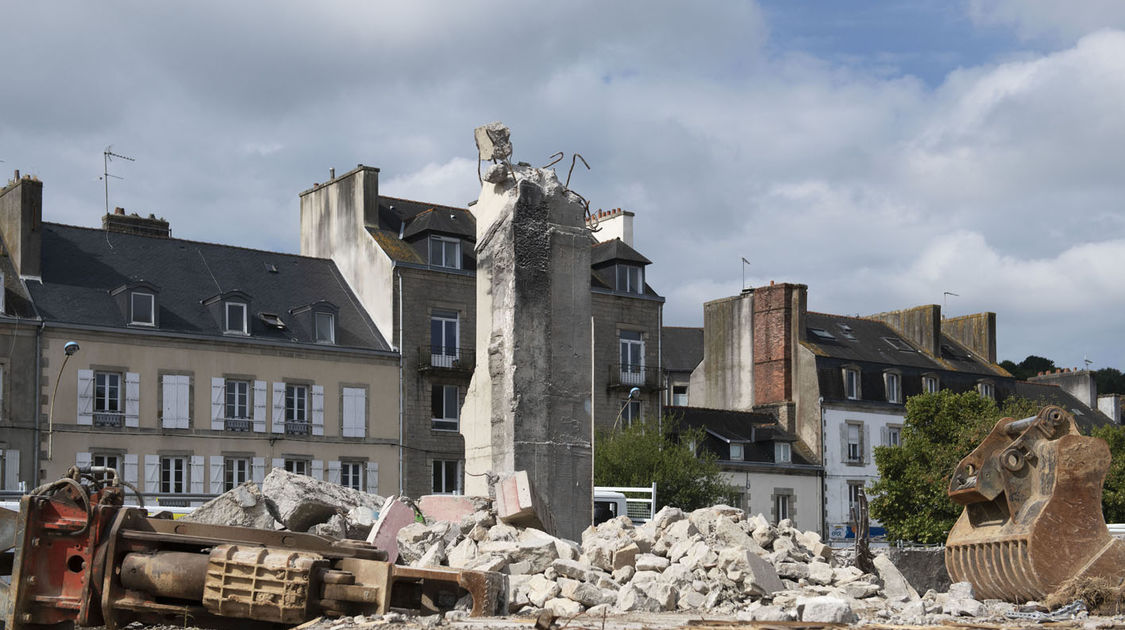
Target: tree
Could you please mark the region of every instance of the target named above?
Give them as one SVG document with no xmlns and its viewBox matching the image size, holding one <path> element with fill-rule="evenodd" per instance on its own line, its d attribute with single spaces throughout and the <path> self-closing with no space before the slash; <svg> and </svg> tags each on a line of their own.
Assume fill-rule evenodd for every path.
<svg viewBox="0 0 1125 630">
<path fill-rule="evenodd" d="M 696 453 L 688 446 L 702 444 L 705 438 L 703 429 L 678 429 L 675 421 L 666 417 L 661 424 L 652 421 L 634 422 L 628 427 L 610 431 L 599 431 L 595 439 L 594 474 L 595 484 L 603 486 L 647 486 L 656 482 L 656 507 L 668 505 L 678 507 L 686 511 L 708 506 L 725 501 L 732 493 L 732 489 L 724 480 L 718 467 L 715 453 L 706 452 Z"/>
<path fill-rule="evenodd" d="M 906 418 L 899 447 L 876 447 L 874 456 L 881 477 L 867 491 L 874 496 L 870 499 L 870 514 L 885 527 L 889 538 L 924 543 L 941 543 L 963 509 L 948 498 L 947 492 L 950 478 L 957 464 L 983 441 L 998 420 L 1004 417 L 1022 418 L 1036 414 L 1041 406 L 1030 401 L 1012 398 L 1001 405 L 972 391 L 956 394 L 946 389 L 938 392 L 911 397 L 906 401 Z"/>
<path fill-rule="evenodd" d="M 1125 522 L 1125 427 L 1118 425 L 1107 425 L 1093 429 L 1092 436 L 1105 440 L 1109 446 L 1112 460 L 1104 483 L 1102 500 L 1103 504 L 1103 514 L 1107 523 L 1118 523 Z"/>
<path fill-rule="evenodd" d="M 1004 360 L 999 364 L 1017 379 L 1024 380 L 1035 376 L 1042 372 L 1053 371 L 1056 367 L 1053 360 L 1034 355 L 1030 355 L 1017 364 L 1010 360 Z"/>
<path fill-rule="evenodd" d="M 1125 394 L 1125 375 L 1120 370 L 1106 367 L 1096 370 L 1093 374 L 1098 394 Z"/>
</svg>

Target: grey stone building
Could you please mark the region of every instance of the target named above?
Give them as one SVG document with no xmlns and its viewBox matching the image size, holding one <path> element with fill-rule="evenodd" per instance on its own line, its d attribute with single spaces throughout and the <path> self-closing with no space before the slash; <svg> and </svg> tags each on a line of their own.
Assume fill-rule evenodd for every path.
<svg viewBox="0 0 1125 630">
<path fill-rule="evenodd" d="M 465 447 L 459 417 L 476 358 L 475 219 L 470 208 L 460 208 L 379 195 L 379 169 L 362 165 L 300 193 L 302 254 L 333 259 L 380 330 L 392 331 L 390 342 L 400 349 L 401 424 L 403 440 L 400 486 L 408 496 L 463 492 L 465 475 L 485 472 L 464 470 Z M 593 407 L 596 426 L 612 426 L 615 420 L 660 413 L 659 355 L 663 299 L 644 282 L 644 269 L 650 262 L 631 247 L 633 213 L 616 212 L 615 218 L 606 216 L 591 240 L 591 283 L 595 357 L 590 372 L 594 385 Z"/>
</svg>

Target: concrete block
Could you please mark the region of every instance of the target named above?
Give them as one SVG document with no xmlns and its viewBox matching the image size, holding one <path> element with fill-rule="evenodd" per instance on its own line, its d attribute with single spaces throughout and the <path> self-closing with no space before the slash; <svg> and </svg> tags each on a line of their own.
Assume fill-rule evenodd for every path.
<svg viewBox="0 0 1125 630">
<path fill-rule="evenodd" d="M 582 604 L 566 598 L 554 598 L 546 602 L 543 607 L 546 610 L 557 617 L 568 618 L 574 617 L 583 612 L 583 608 Z"/>
<path fill-rule="evenodd" d="M 807 623 L 852 623 L 858 620 L 848 601 L 844 599 L 827 596 L 797 598 L 797 606 L 802 622 Z"/>
<path fill-rule="evenodd" d="M 612 557 L 612 570 L 615 571 L 627 566 L 634 566 L 640 550 L 637 544 L 631 543 L 614 551 Z"/>
<path fill-rule="evenodd" d="M 446 521 L 460 523 L 463 518 L 482 510 L 488 510 L 491 506 L 491 501 L 486 497 L 476 497 L 453 495 L 426 495 L 417 500 L 417 504 L 420 510 L 427 519 L 434 521 Z"/>
<path fill-rule="evenodd" d="M 253 481 L 248 481 L 214 498 L 183 517 L 182 521 L 218 525 L 234 526 L 273 530 L 277 522 L 271 513 L 265 499 L 257 485 Z"/>
<path fill-rule="evenodd" d="M 884 595 L 888 600 L 897 601 L 913 600 L 919 597 L 917 591 L 913 588 L 894 564 L 885 554 L 879 554 L 874 557 L 874 564 L 884 588 Z"/>
<path fill-rule="evenodd" d="M 276 516 L 290 531 L 305 532 L 314 525 L 325 522 L 341 510 L 346 512 L 358 506 L 379 509 L 384 502 L 383 498 L 376 495 L 344 487 L 333 483 L 321 481 L 309 476 L 290 473 L 275 467 L 265 478 L 262 484 L 262 494 L 276 509 Z"/>
<path fill-rule="evenodd" d="M 384 502 L 379 511 L 379 517 L 370 532 L 366 541 L 387 552 L 389 562 L 394 563 L 399 556 L 398 533 L 403 527 L 415 523 L 415 514 L 413 509 L 395 497 L 391 497 Z"/>
<path fill-rule="evenodd" d="M 554 533 L 554 524 L 550 514 L 545 512 L 526 471 L 517 471 L 503 476 L 496 486 L 495 510 L 500 521 L 507 524 L 523 527 L 530 527 Z"/>
</svg>

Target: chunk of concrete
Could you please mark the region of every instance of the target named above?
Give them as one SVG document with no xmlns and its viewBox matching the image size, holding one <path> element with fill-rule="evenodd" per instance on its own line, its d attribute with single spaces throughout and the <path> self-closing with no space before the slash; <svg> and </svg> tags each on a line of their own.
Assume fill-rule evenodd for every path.
<svg viewBox="0 0 1125 630">
<path fill-rule="evenodd" d="M 234 526 L 273 530 L 277 522 L 269 509 L 268 504 L 257 485 L 249 480 L 216 497 L 182 517 L 182 521 L 217 525 Z"/>
<path fill-rule="evenodd" d="M 275 467 L 265 478 L 262 484 L 262 494 L 275 507 L 278 520 L 291 531 L 305 532 L 314 525 L 325 522 L 334 514 L 345 513 L 358 506 L 362 506 L 377 510 L 384 504 L 383 497 L 315 479 L 310 476 L 290 473 Z"/>
<path fill-rule="evenodd" d="M 857 621 L 857 617 L 847 600 L 829 596 L 818 596 L 797 598 L 797 607 L 802 623 L 852 623 Z"/>
<path fill-rule="evenodd" d="M 917 599 L 919 595 L 889 558 L 884 554 L 879 554 L 874 557 L 874 565 L 883 584 L 884 596 L 890 601 L 903 601 Z"/>
<path fill-rule="evenodd" d="M 491 501 L 486 497 L 476 497 L 457 495 L 426 495 L 417 500 L 418 508 L 426 518 L 432 521 L 446 521 L 460 523 L 463 518 L 480 511 L 488 511 L 491 507 Z"/>
<path fill-rule="evenodd" d="M 500 122 L 492 122 L 474 129 L 474 135 L 479 154 L 479 160 L 496 160 L 501 161 L 508 160 L 512 154 L 512 148 L 509 128 Z"/>
<path fill-rule="evenodd" d="M 366 541 L 387 552 L 389 562 L 395 563 L 399 555 L 398 534 L 403 527 L 416 522 L 416 516 L 414 510 L 408 505 L 400 501 L 395 497 L 391 497 L 384 502 L 379 511 L 379 517 L 369 533 Z"/>
<path fill-rule="evenodd" d="M 497 517 L 501 522 L 516 526 L 536 528 L 550 533 L 555 531 L 553 519 L 546 511 L 535 492 L 527 472 L 521 470 L 501 476 L 495 488 L 496 494 L 495 506 Z"/>
<path fill-rule="evenodd" d="M 583 606 L 579 603 L 569 599 L 563 598 L 555 598 L 546 602 L 543 608 L 558 617 L 569 618 L 576 616 L 583 612 Z"/>
</svg>

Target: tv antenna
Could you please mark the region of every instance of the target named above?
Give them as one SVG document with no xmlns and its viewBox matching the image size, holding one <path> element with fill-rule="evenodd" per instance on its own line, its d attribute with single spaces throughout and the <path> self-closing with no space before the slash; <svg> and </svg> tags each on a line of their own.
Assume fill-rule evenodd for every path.
<svg viewBox="0 0 1125 630">
<path fill-rule="evenodd" d="M 112 152 L 112 144 L 103 151 L 103 180 L 105 187 L 105 210 L 107 215 L 109 214 L 108 193 L 108 180 L 112 177 L 123 181 L 124 178 L 108 173 L 108 163 L 113 158 L 120 158 L 132 162 L 136 159 Z"/>
<path fill-rule="evenodd" d="M 742 267 L 742 290 L 746 290 L 745 271 L 746 268 L 751 262 L 744 257 L 741 257 Z"/>
<path fill-rule="evenodd" d="M 1084 354 L 1084 356 L 1083 361 L 1085 365 L 1085 369 L 1089 370 L 1090 367 L 1093 363 L 1094 362 L 1087 357 L 1089 356 Z"/>
<path fill-rule="evenodd" d="M 947 307 L 947 297 L 949 296 L 960 297 L 959 294 L 954 293 L 946 290 L 943 294 L 943 313 L 942 317 L 944 318 L 946 316 L 944 312 Z"/>
</svg>

